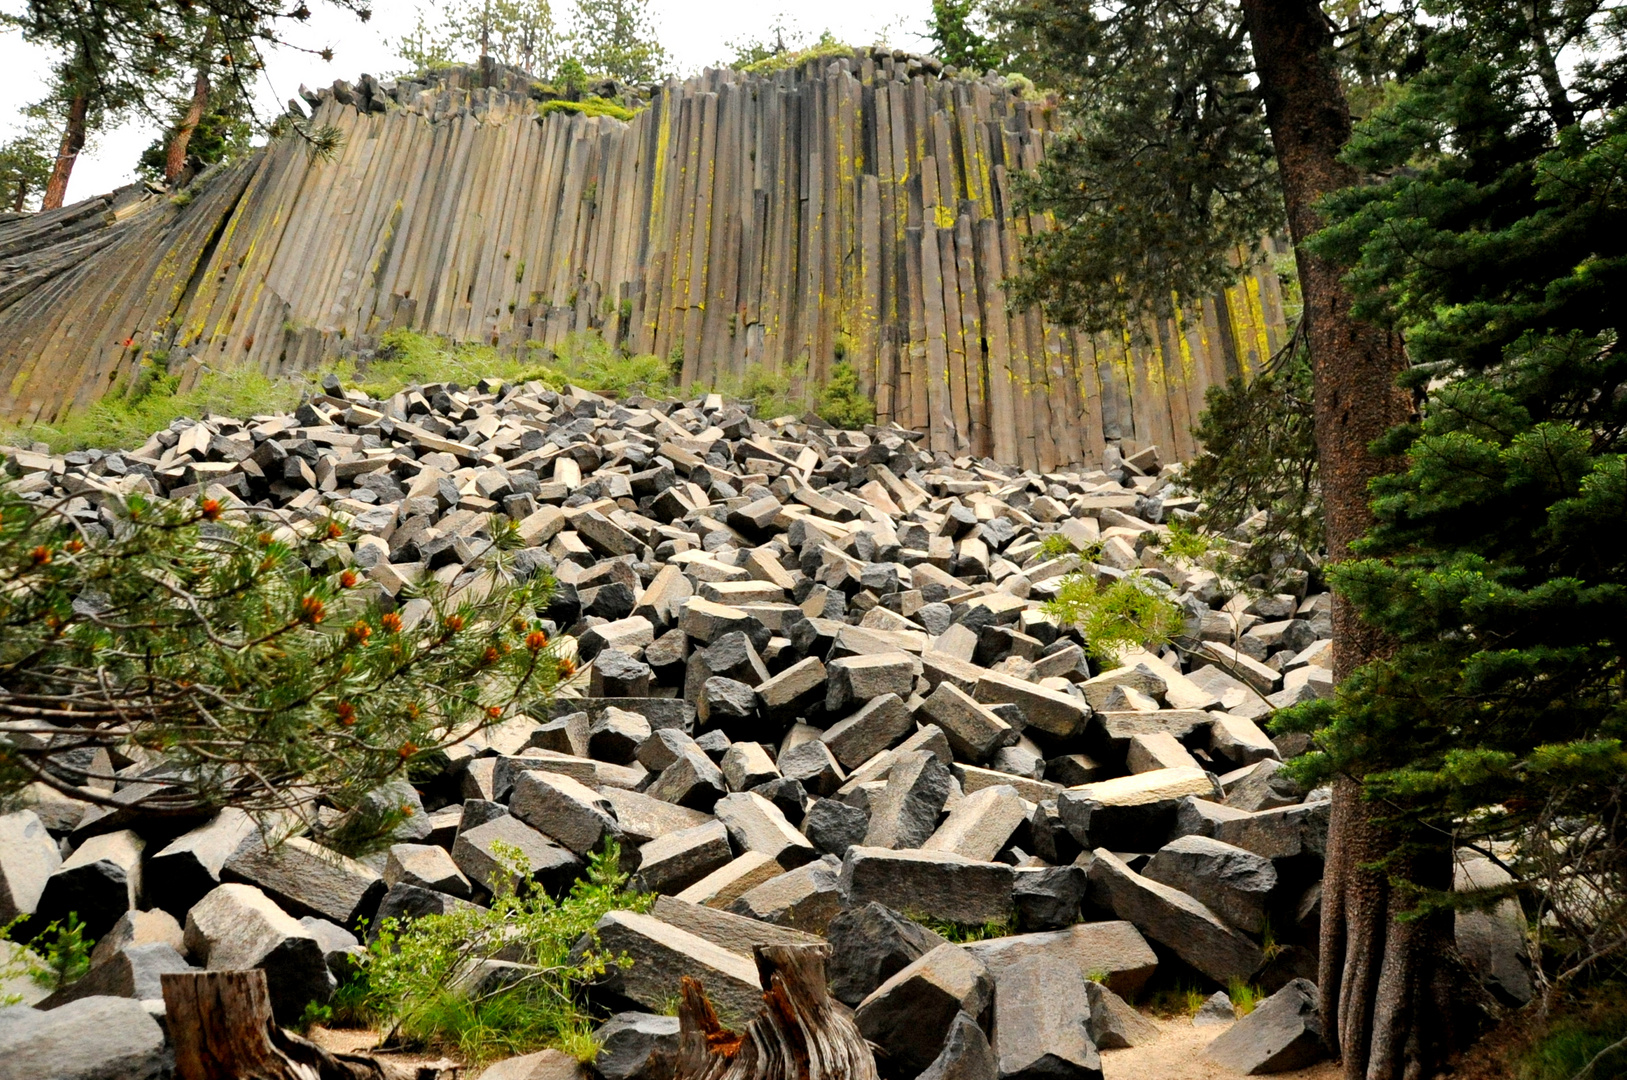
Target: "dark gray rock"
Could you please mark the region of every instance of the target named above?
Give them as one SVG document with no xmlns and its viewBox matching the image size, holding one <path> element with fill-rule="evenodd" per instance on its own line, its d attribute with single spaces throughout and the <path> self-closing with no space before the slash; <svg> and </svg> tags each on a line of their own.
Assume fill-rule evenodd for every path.
<svg viewBox="0 0 1627 1080">
<path fill-rule="evenodd" d="M 1026 931 L 1047 931 L 1061 929 L 1079 921 L 1082 902 L 1086 893 L 1086 875 L 1083 867 L 1070 866 L 1017 869 L 1013 897 L 1019 927 Z"/>
<path fill-rule="evenodd" d="M 1100 1057 L 1087 1032 L 1091 1009 L 1084 977 L 1062 957 L 1031 955 L 1000 972 L 994 1004 L 993 1041 L 1001 1080 L 1102 1080 Z"/>
<path fill-rule="evenodd" d="M 871 798 L 869 824 L 864 842 L 865 846 L 897 849 L 920 848 L 934 833 L 952 784 L 950 772 L 931 752 L 919 751 L 900 755 L 891 767 L 884 788 Z"/>
<path fill-rule="evenodd" d="M 1240 848 L 1202 836 L 1187 836 L 1176 839 L 1156 852 L 1143 871 L 1143 876 L 1188 894 L 1237 928 L 1256 934 L 1264 929 L 1270 895 L 1277 885 L 1277 874 L 1270 860 Z"/>
<path fill-rule="evenodd" d="M 854 1017 L 863 1036 L 876 1045 L 889 1073 L 905 1076 L 917 1075 L 934 1062 L 960 1012 L 981 1018 L 990 1007 L 994 988 L 982 963 L 957 945 L 943 944 L 925 954 L 882 983 L 857 1006 Z"/>
<path fill-rule="evenodd" d="M 841 911 L 839 884 L 840 863 L 835 857 L 827 856 L 765 881 L 748 890 L 727 907 L 730 912 L 768 923 L 818 934 L 825 931 L 829 922 Z"/>
<path fill-rule="evenodd" d="M 593 1064 L 604 1080 L 666 1080 L 675 1071 L 678 1046 L 679 1021 L 677 1017 L 638 1012 L 623 1012 L 614 1015 L 594 1031 L 594 1038 L 601 1048 Z"/>
<path fill-rule="evenodd" d="M 594 926 L 599 948 L 610 955 L 625 954 L 634 961 L 629 967 L 612 969 L 603 984 L 611 992 L 652 1010 L 667 1005 L 684 975 L 701 981 L 712 1003 L 739 1023 L 757 1014 L 763 997 L 755 965 L 749 957 L 732 951 L 650 915 L 629 911 L 612 911 Z M 587 948 L 586 938 L 578 948 Z"/>
<path fill-rule="evenodd" d="M 48 1012 L 19 1005 L 0 1009 L 0 1080 L 157 1080 L 168 1076 L 171 1064 L 163 1030 L 139 1001 L 127 997 L 87 997 Z"/>
<path fill-rule="evenodd" d="M 1506 1005 L 1517 1008 L 1531 1001 L 1534 990 L 1529 964 L 1528 934 L 1525 920 L 1518 901 L 1507 894 L 1485 909 L 1458 910 L 1454 915 L 1455 939 L 1459 952 L 1485 988 Z M 1502 868 L 1482 857 L 1466 857 L 1460 852 L 1454 866 L 1454 890 L 1460 893 L 1504 891 L 1514 883 L 1512 877 Z"/>
<path fill-rule="evenodd" d="M 300 1018 L 308 1001 L 326 1002 L 336 985 L 319 940 L 257 887 L 232 882 L 215 888 L 188 912 L 185 934 L 186 951 L 206 968 L 218 970 L 265 970 L 273 1011 L 280 1024 L 291 1025 Z"/>
<path fill-rule="evenodd" d="M 832 795 L 846 779 L 845 773 L 825 743 L 815 739 L 801 743 L 782 754 L 777 764 L 783 777 L 799 782 L 808 793 L 820 796 Z"/>
<path fill-rule="evenodd" d="M 772 857 L 785 869 L 790 870 L 812 861 L 819 856 L 810 841 L 790 824 L 777 806 L 756 794 L 747 792 L 728 795 L 717 802 L 713 810 L 717 818 L 726 828 L 736 854 L 754 850 Z"/>
<path fill-rule="evenodd" d="M 344 928 L 328 920 L 307 916 L 298 921 L 315 936 L 323 951 L 327 966 L 341 984 L 353 973 L 356 961 L 365 954 L 365 950 L 356 936 Z"/>
<path fill-rule="evenodd" d="M 436 846 L 416 844 L 397 844 L 391 846 L 383 872 L 383 879 L 387 888 L 403 882 L 467 898 L 471 893 L 471 884 L 457 866 L 446 849 Z"/>
<path fill-rule="evenodd" d="M 966 925 L 978 925 L 1010 916 L 1013 908 L 1014 869 L 1001 863 L 980 862 L 945 853 L 858 846 L 850 849 L 844 858 L 841 887 L 846 907 L 875 901 L 893 908 Z"/>
<path fill-rule="evenodd" d="M 728 863 L 733 857 L 728 830 L 721 821 L 709 821 L 700 825 L 678 830 L 656 838 L 641 846 L 639 876 L 642 887 L 650 891 L 669 895 L 682 891 Z"/>
<path fill-rule="evenodd" d="M 1087 981 L 1086 990 L 1090 1006 L 1090 1017 L 1087 1023 L 1087 1033 L 1099 1050 L 1126 1048 L 1150 1043 L 1159 1037 L 1159 1028 L 1139 1013 L 1126 1001 L 1107 987 L 1095 981 Z"/>
<path fill-rule="evenodd" d="M 386 919 L 394 919 L 401 925 L 428 914 L 442 915 L 463 908 L 476 906 L 469 901 L 446 893 L 403 882 L 390 887 L 380 902 L 376 916 L 367 927 L 368 940 L 376 938 L 379 929 Z"/>
<path fill-rule="evenodd" d="M 616 838 L 620 833 L 611 805 L 593 789 L 565 775 L 540 771 L 523 774 L 517 782 L 508 807 L 512 815 L 577 855 L 585 856 L 598 849 L 607 837 Z"/>
<path fill-rule="evenodd" d="M 957 1015 L 950 1028 L 938 1057 L 919 1076 L 916 1080 L 999 1080 L 996 1057 L 985 1034 L 975 1018 L 963 1012 Z"/>
<path fill-rule="evenodd" d="M 75 913 L 84 926 L 87 937 L 100 938 L 127 912 L 135 908 L 141 892 L 143 840 L 130 829 L 89 837 L 74 850 L 48 878 L 38 900 L 35 919 L 42 925 Z"/>
<path fill-rule="evenodd" d="M 387 887 L 378 871 L 302 837 L 293 837 L 274 845 L 257 833 L 249 836 L 223 867 L 224 879 L 255 885 L 293 915 L 316 915 L 350 927 L 358 924 L 359 920 L 371 917 Z"/>
<path fill-rule="evenodd" d="M 94 966 L 79 979 L 58 989 L 37 1006 L 42 1009 L 53 1009 L 84 997 L 103 996 L 153 1000 L 162 998 L 160 976 L 165 973 L 178 973 L 193 970 L 175 948 L 167 943 L 158 942 L 139 945 L 130 945 L 116 951 L 102 963 Z"/>
<path fill-rule="evenodd" d="M 451 855 L 459 869 L 474 883 L 491 893 L 506 872 L 495 845 L 501 844 L 518 849 L 529 868 L 529 876 L 551 894 L 557 895 L 568 889 L 584 865 L 573 853 L 511 815 L 503 815 L 476 828 L 459 833 Z"/>
<path fill-rule="evenodd" d="M 802 831 L 817 851 L 843 857 L 849 848 L 863 843 L 869 824 L 869 816 L 865 810 L 834 799 L 817 799 L 810 806 L 802 823 Z"/>
<path fill-rule="evenodd" d="M 701 724 L 740 732 L 757 715 L 757 695 L 752 686 L 737 680 L 720 676 L 713 676 L 705 680 L 696 699 L 698 718 Z"/>
<path fill-rule="evenodd" d="M 722 772 L 691 739 L 690 745 L 677 757 L 660 771 L 654 782 L 646 790 L 646 794 L 671 804 L 709 812 L 719 798 L 728 792 Z"/>
<path fill-rule="evenodd" d="M 825 965 L 831 995 L 850 1006 L 855 1006 L 879 986 L 911 963 L 947 941 L 933 931 L 881 904 L 872 902 L 843 912 L 830 921 L 824 933 L 832 949 Z"/>
<path fill-rule="evenodd" d="M 1128 998 L 1137 995 L 1157 969 L 1157 956 L 1139 931 L 1128 922 L 1115 920 L 1077 924 L 1062 930 L 1012 935 L 988 939 L 970 944 L 966 948 L 984 962 L 997 982 L 1005 969 L 1035 955 L 1066 958 L 1081 975 L 1088 977 L 1104 977 L 1107 987 Z"/>
<path fill-rule="evenodd" d="M 596 714 L 589 726 L 588 748 L 592 759 L 617 764 L 629 764 L 636 760 L 638 749 L 651 734 L 651 727 L 647 719 L 638 713 L 611 707 Z M 607 652 L 594 661 L 596 673 L 607 656 L 622 654 Z M 648 689 L 649 673 L 645 667 L 644 689 Z"/>
<path fill-rule="evenodd" d="M 1226 1068 L 1246 1076 L 1298 1070 L 1326 1056 L 1319 1014 L 1319 1000 L 1316 985 L 1299 978 L 1274 994 L 1208 1044 L 1204 1055 Z"/>
<path fill-rule="evenodd" d="M 1220 983 L 1236 978 L 1249 979 L 1265 961 L 1260 948 L 1188 894 L 1138 875 L 1112 853 L 1098 849 L 1089 871 L 1090 901 L 1128 921 L 1197 970 Z"/>
<path fill-rule="evenodd" d="M 894 746 L 914 731 L 914 719 L 898 694 L 889 693 L 869 700 L 856 712 L 825 730 L 820 737 L 844 769 L 852 770 L 881 752 Z"/>
</svg>

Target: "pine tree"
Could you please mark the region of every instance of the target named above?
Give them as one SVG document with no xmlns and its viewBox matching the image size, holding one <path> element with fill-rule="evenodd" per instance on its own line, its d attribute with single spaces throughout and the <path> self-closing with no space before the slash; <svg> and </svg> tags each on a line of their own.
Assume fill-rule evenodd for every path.
<svg viewBox="0 0 1627 1080">
<path fill-rule="evenodd" d="M 1404 335 L 1415 365 L 1408 380 L 1425 400 L 1420 420 L 1393 430 L 1380 449 L 1407 464 L 1374 484 L 1377 523 L 1352 561 L 1333 570 L 1334 583 L 1397 647 L 1343 684 L 1337 696 L 1290 719 L 1317 734 L 1308 774 L 1358 776 L 1386 831 L 1401 841 L 1386 867 L 1442 836 L 1500 859 L 1535 895 L 1555 984 L 1627 961 L 1627 548 L 1620 539 L 1627 513 L 1627 357 L 1622 354 L 1622 292 L 1627 283 L 1627 62 L 1624 14 L 1565 4 L 1459 3 L 1445 8 L 1421 47 L 1419 70 L 1393 102 L 1360 125 L 1347 156 L 1366 173 L 1388 179 L 1337 194 L 1316 249 L 1348 266 L 1360 315 Z M 1449 880 L 1419 898 L 1421 911 L 1446 903 Z M 1571 57 L 1565 73 L 1553 61 L 1561 49 Z"/>
<path fill-rule="evenodd" d="M 147 812 L 191 814 L 228 805 L 256 812 L 306 812 L 314 799 L 356 815 L 370 792 L 491 724 L 545 704 L 566 663 L 557 658 L 535 614 L 550 581 L 519 582 L 509 573 L 506 552 L 517 545 L 511 522 L 494 521 L 490 574 L 456 595 L 431 586 L 396 610 L 370 598 L 364 575 L 348 566 L 345 528 L 336 521 L 289 519 L 204 498 L 190 503 L 107 497 L 89 516 L 65 506 L 40 506 L 0 487 L 0 799 L 10 799 L 35 782 L 90 801 L 111 802 L 102 748 L 121 761 L 148 761 L 141 805 Z M 353 820 L 348 839 L 360 843 L 394 822 Z"/>
<path fill-rule="evenodd" d="M 38 209 L 53 166 L 52 139 L 42 120 L 30 120 L 23 133 L 0 145 L 0 210 L 15 212 Z"/>
</svg>

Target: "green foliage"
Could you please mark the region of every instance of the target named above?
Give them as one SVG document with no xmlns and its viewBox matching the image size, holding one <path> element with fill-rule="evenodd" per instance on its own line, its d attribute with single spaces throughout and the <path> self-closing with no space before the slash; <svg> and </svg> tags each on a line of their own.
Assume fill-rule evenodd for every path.
<svg viewBox="0 0 1627 1080">
<path fill-rule="evenodd" d="M 1620 541 L 1627 510 L 1627 356 L 1621 349 L 1622 292 L 1627 286 L 1627 109 L 1619 11 L 1611 34 L 1595 35 L 1568 4 L 1538 4 L 1542 23 L 1578 42 L 1574 64 L 1561 74 L 1530 45 L 1529 25 L 1502 5 L 1442 4 L 1419 74 L 1359 127 L 1346 155 L 1384 181 L 1339 192 L 1327 205 L 1330 226 L 1312 242 L 1319 253 L 1349 265 L 1357 312 L 1404 335 L 1417 365 L 1408 380 L 1423 401 L 1419 420 L 1392 431 L 1378 446 L 1404 465 L 1372 486 L 1377 525 L 1331 577 L 1366 621 L 1386 632 L 1395 649 L 1342 684 L 1336 699 L 1300 708 L 1281 723 L 1316 732 L 1316 748 L 1300 768 L 1307 777 L 1341 774 L 1360 778 L 1387 825 L 1408 841 L 1400 857 L 1447 834 L 1459 845 L 1510 837 L 1519 841 L 1512 868 L 1527 881 L 1557 981 L 1623 959 L 1627 942 L 1626 797 L 1627 546 Z M 1423 894 L 1422 904 L 1467 902 L 1451 895 Z"/>
<path fill-rule="evenodd" d="M 1627 987 L 1618 982 L 1607 982 L 1597 988 L 1590 1002 L 1569 1003 L 1551 1018 L 1546 1028 L 1516 1060 L 1514 1073 L 1518 1080 L 1620 1080 L 1627 1076 Z"/>
<path fill-rule="evenodd" d="M 17 212 L 37 210 L 54 163 L 55 151 L 51 134 L 39 120 L 27 124 L 24 131 L 0 145 L 0 212 L 8 211 Z"/>
<path fill-rule="evenodd" d="M 552 365 L 561 376 L 586 389 L 618 398 L 639 394 L 655 397 L 671 394 L 676 390 L 672 366 L 652 354 L 628 355 L 611 346 L 597 333 L 576 333 L 568 336 Z"/>
<path fill-rule="evenodd" d="M 1079 549 L 1065 536 L 1060 533 L 1054 533 L 1042 539 L 1039 554 L 1047 560 L 1059 558 L 1078 553 Z"/>
<path fill-rule="evenodd" d="M 980 924 L 963 924 L 926 915 L 918 911 L 906 909 L 903 914 L 908 918 L 932 931 L 951 943 L 964 944 L 1008 936 L 1016 933 L 1016 924 L 1013 917 L 990 920 Z"/>
<path fill-rule="evenodd" d="M 1196 562 L 1205 559 L 1215 550 L 1215 542 L 1213 538 L 1185 521 L 1177 519 L 1171 521 L 1168 526 L 1168 534 L 1161 540 L 1160 548 L 1168 557 Z"/>
<path fill-rule="evenodd" d="M 556 99 L 541 103 L 538 108 L 539 116 L 545 116 L 558 112 L 563 112 L 591 116 L 608 116 L 621 121 L 629 121 L 636 115 L 636 111 L 625 107 L 616 102 L 596 96 L 590 96 L 579 101 Z"/>
<path fill-rule="evenodd" d="M 936 56 L 945 63 L 976 71 L 995 71 L 1007 57 L 989 32 L 986 17 L 982 17 L 979 0 L 933 0 L 929 34 L 934 43 Z"/>
<path fill-rule="evenodd" d="M 550 0 L 463 0 L 459 3 L 434 6 L 435 20 L 428 19 L 423 8 L 418 8 L 414 29 L 396 41 L 397 54 L 416 72 L 429 72 L 461 62 L 473 63 L 483 57 L 545 79 L 553 76 L 566 42 L 554 19 Z"/>
<path fill-rule="evenodd" d="M 1154 579 L 1138 575 L 1127 576 L 1105 585 L 1087 571 L 1065 576 L 1055 598 L 1045 603 L 1043 610 L 1063 622 L 1076 626 L 1085 636 L 1087 654 L 1101 666 L 1115 666 L 1122 651 L 1132 648 L 1156 649 L 1167 643 L 1181 628 L 1185 620 L 1179 607 L 1166 595 L 1167 587 Z"/>
<path fill-rule="evenodd" d="M 1227 987 L 1228 996 L 1239 1018 L 1246 1016 L 1253 1011 L 1265 996 L 1260 989 L 1237 976 L 1233 976 L 1228 982 Z"/>
<path fill-rule="evenodd" d="M 649 9 L 649 0 L 575 0 L 576 28 L 573 35 L 576 56 L 587 71 L 610 76 L 620 81 L 637 85 L 655 82 L 663 75 L 669 62 L 667 54 L 656 38 Z"/>
<path fill-rule="evenodd" d="M 1203 501 L 1197 524 L 1201 529 L 1250 543 L 1242 553 L 1221 556 L 1219 569 L 1242 580 L 1259 574 L 1271 579 L 1283 569 L 1299 564 L 1323 548 L 1324 521 L 1317 465 L 1311 368 L 1308 353 L 1295 339 L 1277 367 L 1250 380 L 1235 378 L 1207 390 L 1205 408 L 1194 431 L 1203 449 L 1182 474 L 1181 485 Z"/>
<path fill-rule="evenodd" d="M 44 441 L 56 452 L 95 447 L 135 447 L 143 443 L 152 432 L 166 427 L 175 419 L 208 415 L 247 416 L 293 409 L 310 385 L 308 379 L 297 377 L 273 379 L 254 369 L 205 372 L 189 390 L 179 391 L 180 377 L 166 372 L 162 360 L 151 355 L 141 363 L 135 378 L 123 392 L 117 387 L 96 402 L 55 421 L 0 429 L 0 441 L 16 442 Z"/>
<path fill-rule="evenodd" d="M 536 887 L 500 887 L 489 908 L 470 907 L 409 922 L 385 919 L 361 964 L 361 975 L 350 997 L 364 1001 L 363 1009 L 388 1033 L 386 1043 L 454 1050 L 477 1062 L 555 1046 L 588 1062 L 598 1050 L 591 1036 L 594 1024 L 581 997 L 582 985 L 630 960 L 591 948 L 578 957 L 572 949 L 607 912 L 620 909 L 645 910 L 654 898 L 626 891 L 627 877 L 618 870 L 619 851 L 613 842 L 591 858 L 587 876 L 575 883 L 567 896 L 557 901 Z M 537 966 L 525 977 L 477 996 L 463 984 L 472 968 L 481 961 L 502 957 Z M 528 880 L 530 872 L 518 850 L 499 852 L 512 880 Z"/>
<path fill-rule="evenodd" d="M 864 394 L 860 386 L 856 369 L 850 362 L 843 360 L 833 365 L 829 380 L 819 391 L 816 414 L 836 428 L 858 429 L 875 422 L 875 403 Z"/>
<path fill-rule="evenodd" d="M 785 48 L 782 38 L 773 50 L 762 44 L 735 48 L 741 53 L 735 64 L 737 70 L 753 74 L 766 75 L 798 67 L 805 63 L 831 57 L 853 55 L 853 47 L 839 40 L 827 28 L 813 44 L 797 48 Z"/>
<path fill-rule="evenodd" d="M 1010 293 L 1018 304 L 1039 304 L 1050 317 L 1092 331 L 1120 331 L 1143 316 L 1167 316 L 1174 296 L 1202 296 L 1238 277 L 1237 252 L 1254 250 L 1261 235 L 1281 226 L 1284 212 L 1258 84 L 1248 78 L 1252 55 L 1233 4 L 1140 0 L 1105 8 L 1050 0 L 1029 0 L 1000 9 L 996 18 L 1034 66 L 1024 70 L 1060 91 L 1072 117 L 1032 174 L 1018 174 L 1020 200 L 1030 211 L 1051 214 L 1059 226 L 1028 236 Z"/>
<path fill-rule="evenodd" d="M 71 706 L 77 727 L 63 730 L 89 745 L 131 746 L 165 757 L 174 769 L 157 778 L 143 804 L 155 812 L 235 805 L 257 813 L 306 811 L 313 796 L 353 816 L 369 792 L 471 733 L 548 700 L 559 673 L 557 660 L 534 615 L 552 583 L 545 574 L 522 584 L 508 573 L 509 553 L 520 545 L 513 521 L 494 516 L 489 523 L 488 586 L 454 593 L 432 580 L 413 590 L 430 608 L 414 623 L 357 594 L 363 580 L 339 556 L 347 529 L 337 520 L 298 521 L 206 500 L 166 502 L 132 495 L 102 500 L 109 527 L 82 526 L 58 508 L 34 505 L 0 488 L 0 721 L 15 723 Z M 83 799 L 84 766 L 62 756 L 62 743 L 0 741 L 0 799 L 38 780 Z M 395 823 L 385 814 L 375 823 L 382 832 Z"/>
<path fill-rule="evenodd" d="M 187 142 L 187 154 L 203 167 L 237 159 L 248 152 L 254 131 L 249 105 L 243 98 L 236 83 L 229 79 L 211 89 L 206 108 Z M 137 174 L 146 179 L 155 182 L 164 180 L 168 149 L 191 103 L 179 103 L 172 120 L 142 153 L 137 163 Z"/>
</svg>

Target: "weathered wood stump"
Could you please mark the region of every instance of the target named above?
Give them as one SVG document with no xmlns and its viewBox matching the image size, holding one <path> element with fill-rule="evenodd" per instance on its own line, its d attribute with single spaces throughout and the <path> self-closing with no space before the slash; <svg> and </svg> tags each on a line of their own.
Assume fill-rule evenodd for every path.
<svg viewBox="0 0 1627 1080">
<path fill-rule="evenodd" d="M 161 985 L 174 1052 L 176 1080 L 403 1080 L 423 1073 L 362 1055 L 331 1053 L 310 1041 L 278 1027 L 274 1022 L 265 973 L 259 970 L 224 970 L 161 975 Z M 430 1068 L 432 1078 L 441 1070 Z"/>
<path fill-rule="evenodd" d="M 878 1075 L 873 1054 L 847 1009 L 828 995 L 824 966 L 830 948 L 825 945 L 805 946 L 756 946 L 754 954 L 764 992 L 762 1012 L 738 1033 L 723 1028 L 699 981 L 686 977 L 681 980 L 680 1047 L 675 1080 L 877 1080 Z"/>
</svg>

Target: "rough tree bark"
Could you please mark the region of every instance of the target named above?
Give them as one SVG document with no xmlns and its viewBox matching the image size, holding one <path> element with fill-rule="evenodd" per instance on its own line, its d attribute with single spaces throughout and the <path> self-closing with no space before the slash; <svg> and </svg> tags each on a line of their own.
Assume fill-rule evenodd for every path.
<svg viewBox="0 0 1627 1080">
<path fill-rule="evenodd" d="M 86 143 L 89 94 L 81 90 L 71 98 L 58 154 L 45 190 L 42 203 L 42 211 L 60 208 L 63 204 L 68 184 L 78 155 Z"/>
<path fill-rule="evenodd" d="M 278 1027 L 273 1020 L 265 973 L 259 970 L 164 974 L 160 977 L 169 1030 L 175 1053 L 176 1080 L 391 1080 L 422 1077 L 425 1070 L 413 1070 L 360 1055 L 334 1054 L 299 1036 Z M 428 1067 L 431 1078 L 440 1070 Z"/>
<path fill-rule="evenodd" d="M 874 1056 L 846 1008 L 829 997 L 823 969 L 829 946 L 757 946 L 754 951 L 763 993 L 763 1011 L 740 1033 L 724 1030 L 700 983 L 686 976 L 681 980 L 680 1045 L 674 1080 L 878 1080 Z"/>
<path fill-rule="evenodd" d="M 212 24 L 207 27 L 200 49 L 193 93 L 188 109 L 171 140 L 166 150 L 165 181 L 171 185 L 177 183 L 185 167 L 190 138 L 200 123 L 211 92 L 210 75 L 211 60 L 214 38 L 214 28 Z"/>
<path fill-rule="evenodd" d="M 1395 383 L 1406 362 L 1400 340 L 1385 330 L 1351 318 L 1352 297 L 1341 281 L 1342 267 L 1316 257 L 1304 243 L 1321 225 L 1316 205 L 1321 196 L 1359 179 L 1338 156 L 1351 135 L 1351 119 L 1334 60 L 1329 21 L 1316 0 L 1242 0 L 1282 182 L 1303 295 L 1307 335 L 1314 372 L 1315 426 L 1330 559 L 1341 559 L 1372 522 L 1367 493 L 1368 481 L 1396 466 L 1370 452 L 1369 443 L 1412 414 L 1411 400 Z M 1319 982 L 1325 1030 L 1349 1080 L 1416 1080 L 1433 1075 L 1466 1034 L 1459 1019 L 1466 989 L 1452 943 L 1451 915 L 1405 922 L 1397 920 L 1408 906 L 1385 874 L 1363 869 L 1395 849 L 1395 840 L 1377 823 L 1356 779 L 1335 783 L 1323 891 Z M 1360 622 L 1350 605 L 1336 595 L 1333 609 L 1335 678 L 1339 681 L 1389 647 L 1381 632 Z M 1416 855 L 1391 872 L 1423 887 L 1451 888 L 1450 849 L 1443 845 Z"/>
</svg>

